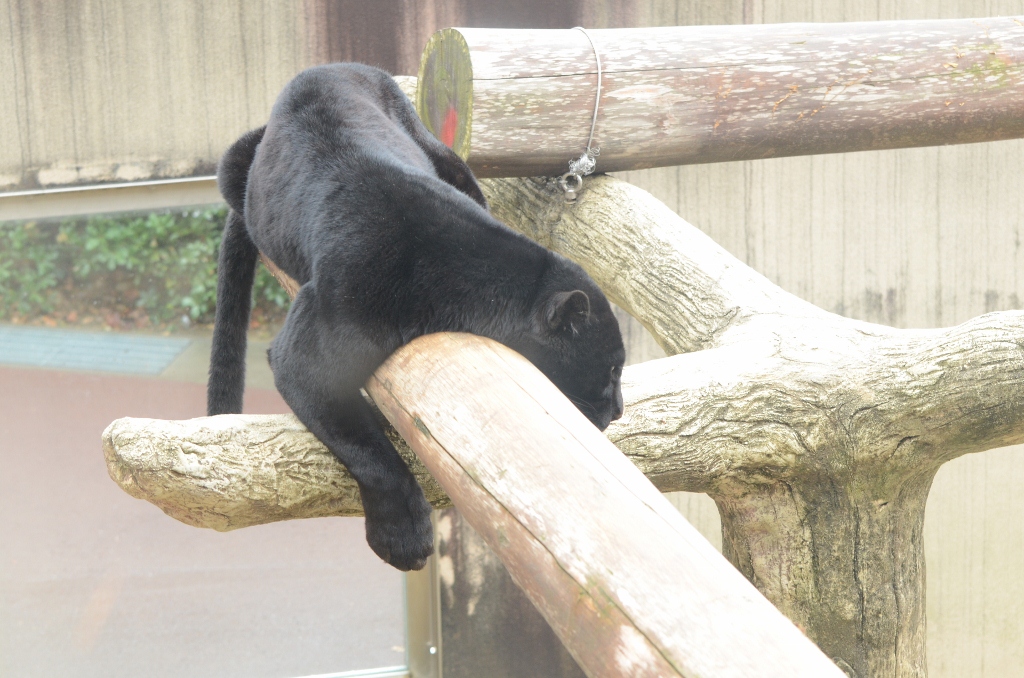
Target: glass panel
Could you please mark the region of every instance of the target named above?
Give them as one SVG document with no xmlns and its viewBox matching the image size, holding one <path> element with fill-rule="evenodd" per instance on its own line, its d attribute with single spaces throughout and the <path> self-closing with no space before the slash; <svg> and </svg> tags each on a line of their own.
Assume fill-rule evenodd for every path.
<svg viewBox="0 0 1024 678">
<path fill-rule="evenodd" d="M 106 474 L 99 435 L 113 419 L 125 416 L 177 419 L 202 416 L 213 305 L 215 251 L 224 212 L 216 209 L 51 223 L 0 224 L 0 538 L 0 676 L 133 676 L 300 676 L 404 664 L 402 575 L 378 560 L 365 544 L 362 519 L 341 518 L 288 522 L 221 533 L 186 526 L 122 492 Z M 263 273 L 251 335 L 247 413 L 288 412 L 273 386 L 264 351 L 287 303 L 276 282 Z"/>
</svg>

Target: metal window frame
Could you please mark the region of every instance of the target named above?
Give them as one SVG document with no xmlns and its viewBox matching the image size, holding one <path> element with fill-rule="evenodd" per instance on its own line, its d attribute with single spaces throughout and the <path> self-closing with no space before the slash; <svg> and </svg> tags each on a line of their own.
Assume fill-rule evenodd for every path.
<svg viewBox="0 0 1024 678">
<path fill-rule="evenodd" d="M 26 191 L 0 193 L 0 222 L 66 217 L 118 212 L 152 210 L 219 203 L 224 202 L 217 188 L 215 175 L 195 177 L 111 184 L 87 185 Z"/>
</svg>

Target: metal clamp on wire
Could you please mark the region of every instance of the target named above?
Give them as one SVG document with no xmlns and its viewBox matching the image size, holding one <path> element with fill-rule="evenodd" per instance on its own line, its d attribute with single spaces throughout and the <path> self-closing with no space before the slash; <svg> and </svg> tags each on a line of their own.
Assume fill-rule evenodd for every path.
<svg viewBox="0 0 1024 678">
<path fill-rule="evenodd" d="M 583 183 L 583 177 L 593 173 L 596 166 L 596 158 L 600 153 L 600 148 L 589 148 L 578 158 L 569 162 L 570 170 L 559 178 L 559 184 L 565 194 L 565 202 L 574 203 Z"/>
<path fill-rule="evenodd" d="M 574 203 L 582 187 L 583 177 L 592 174 L 596 167 L 596 159 L 600 153 L 600 148 L 592 146 L 600 100 L 602 83 L 602 68 L 599 54 L 589 33 L 582 27 L 575 27 L 574 30 L 578 30 L 584 33 L 590 42 L 594 53 L 597 65 L 597 91 L 590 133 L 585 151 L 577 158 L 569 162 L 569 171 L 559 178 L 559 185 L 565 193 L 565 203 Z"/>
</svg>

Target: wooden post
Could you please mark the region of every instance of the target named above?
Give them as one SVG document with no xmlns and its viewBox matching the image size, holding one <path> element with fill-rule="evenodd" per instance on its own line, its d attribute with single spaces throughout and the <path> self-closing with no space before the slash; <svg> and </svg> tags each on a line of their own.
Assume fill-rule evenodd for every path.
<svg viewBox="0 0 1024 678">
<path fill-rule="evenodd" d="M 596 94 L 596 46 L 604 71 L 594 144 L 601 148 L 597 171 L 618 171 L 659 166 L 999 140 L 1024 137 L 1024 19 L 1008 17 L 930 21 L 704 26 L 592 30 L 593 45 L 580 30 L 444 29 L 430 38 L 421 63 L 417 107 L 421 117 L 437 137 L 454 148 L 480 177 L 560 176 L 587 145 Z"/>
<path fill-rule="evenodd" d="M 705 540 L 641 473 L 528 361 L 499 343 L 470 335 L 440 334 L 423 337 L 397 351 L 369 380 L 367 390 L 470 522 L 496 553 L 589 676 L 716 676 L 840 677 L 844 674 Z"/>
</svg>

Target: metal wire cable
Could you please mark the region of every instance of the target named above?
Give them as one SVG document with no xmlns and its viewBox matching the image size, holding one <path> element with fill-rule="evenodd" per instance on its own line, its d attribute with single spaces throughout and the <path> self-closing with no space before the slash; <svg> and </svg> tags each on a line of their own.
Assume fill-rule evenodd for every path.
<svg viewBox="0 0 1024 678">
<path fill-rule="evenodd" d="M 597 68 L 597 88 L 592 123 L 587 144 L 587 153 L 591 152 L 591 146 L 595 129 L 602 88 L 602 67 L 599 53 L 588 31 L 583 26 L 576 26 L 573 30 L 580 30 L 588 39 L 594 52 Z"/>
<path fill-rule="evenodd" d="M 595 56 L 597 67 L 597 89 L 591 127 L 586 149 L 578 158 L 569 161 L 569 171 L 560 177 L 559 184 L 565 193 L 566 202 L 575 202 L 577 194 L 582 187 L 583 177 L 593 173 L 596 167 L 596 159 L 600 152 L 600 148 L 593 148 L 592 145 L 600 102 L 602 87 L 602 68 L 600 56 L 592 37 L 584 27 L 578 26 L 572 30 L 579 30 L 585 35 L 590 43 Z M 569 185 L 569 178 L 574 179 L 574 186 Z"/>
</svg>

